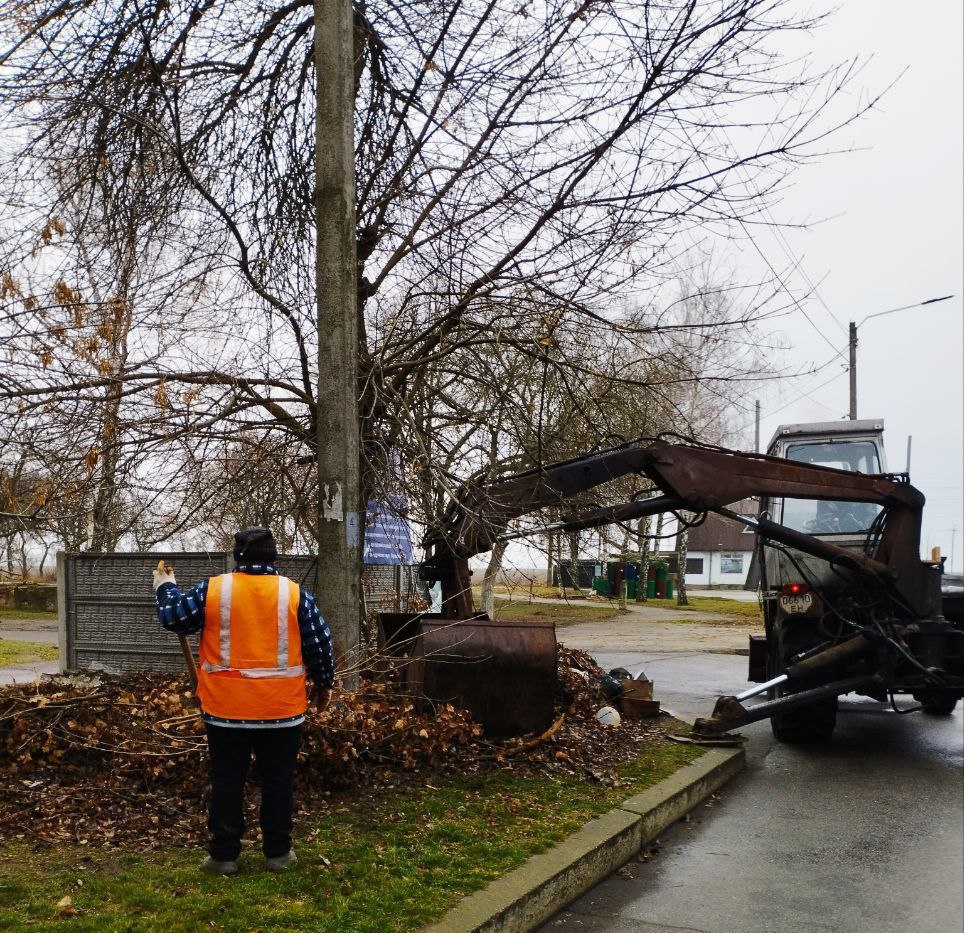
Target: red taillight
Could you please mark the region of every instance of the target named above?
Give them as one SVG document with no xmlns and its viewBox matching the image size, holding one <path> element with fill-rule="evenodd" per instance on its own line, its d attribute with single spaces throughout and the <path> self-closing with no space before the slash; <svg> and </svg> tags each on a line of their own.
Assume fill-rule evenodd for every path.
<svg viewBox="0 0 964 933">
<path fill-rule="evenodd" d="M 782 595 L 802 595 L 808 593 L 810 589 L 808 585 L 804 583 L 795 582 L 793 583 L 784 584 L 781 589 Z"/>
</svg>

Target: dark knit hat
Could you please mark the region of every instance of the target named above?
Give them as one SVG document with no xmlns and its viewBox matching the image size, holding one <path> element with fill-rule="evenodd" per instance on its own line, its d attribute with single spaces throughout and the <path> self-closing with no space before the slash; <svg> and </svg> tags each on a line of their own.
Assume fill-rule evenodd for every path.
<svg viewBox="0 0 964 933">
<path fill-rule="evenodd" d="M 276 543 L 270 530 L 262 527 L 247 527 L 235 533 L 233 554 L 236 561 L 240 563 L 273 563 L 278 555 Z"/>
</svg>

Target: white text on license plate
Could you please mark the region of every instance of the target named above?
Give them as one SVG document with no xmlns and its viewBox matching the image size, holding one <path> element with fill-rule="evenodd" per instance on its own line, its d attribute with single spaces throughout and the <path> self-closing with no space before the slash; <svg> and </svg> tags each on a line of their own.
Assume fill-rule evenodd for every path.
<svg viewBox="0 0 964 933">
<path fill-rule="evenodd" d="M 780 606 L 787 614 L 803 613 L 807 612 L 812 605 L 813 601 L 812 595 L 808 593 L 807 594 L 791 595 L 780 595 Z"/>
</svg>

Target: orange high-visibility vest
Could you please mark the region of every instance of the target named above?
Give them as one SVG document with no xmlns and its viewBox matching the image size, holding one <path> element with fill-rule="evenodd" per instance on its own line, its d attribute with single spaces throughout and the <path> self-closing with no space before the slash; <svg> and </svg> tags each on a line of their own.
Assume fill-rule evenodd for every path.
<svg viewBox="0 0 964 933">
<path fill-rule="evenodd" d="M 204 624 L 200 641 L 198 677 L 198 694 L 203 711 L 218 718 L 250 720 L 282 719 L 302 715 L 307 708 L 300 633 L 297 618 L 300 595 L 299 586 L 284 576 L 233 573 L 210 578 L 208 585 Z"/>
</svg>

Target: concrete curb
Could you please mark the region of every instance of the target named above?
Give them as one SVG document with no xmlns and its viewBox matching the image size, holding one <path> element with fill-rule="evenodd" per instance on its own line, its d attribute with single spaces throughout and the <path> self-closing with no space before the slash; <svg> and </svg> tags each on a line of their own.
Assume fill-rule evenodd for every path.
<svg viewBox="0 0 964 933">
<path fill-rule="evenodd" d="M 526 933 L 535 929 L 629 860 L 661 832 L 709 796 L 745 767 L 744 749 L 710 749 L 698 759 L 646 791 L 630 798 L 614 809 L 591 821 L 551 850 L 530 858 L 524 865 L 463 900 L 437 923 L 424 929 L 421 933 Z"/>
</svg>

